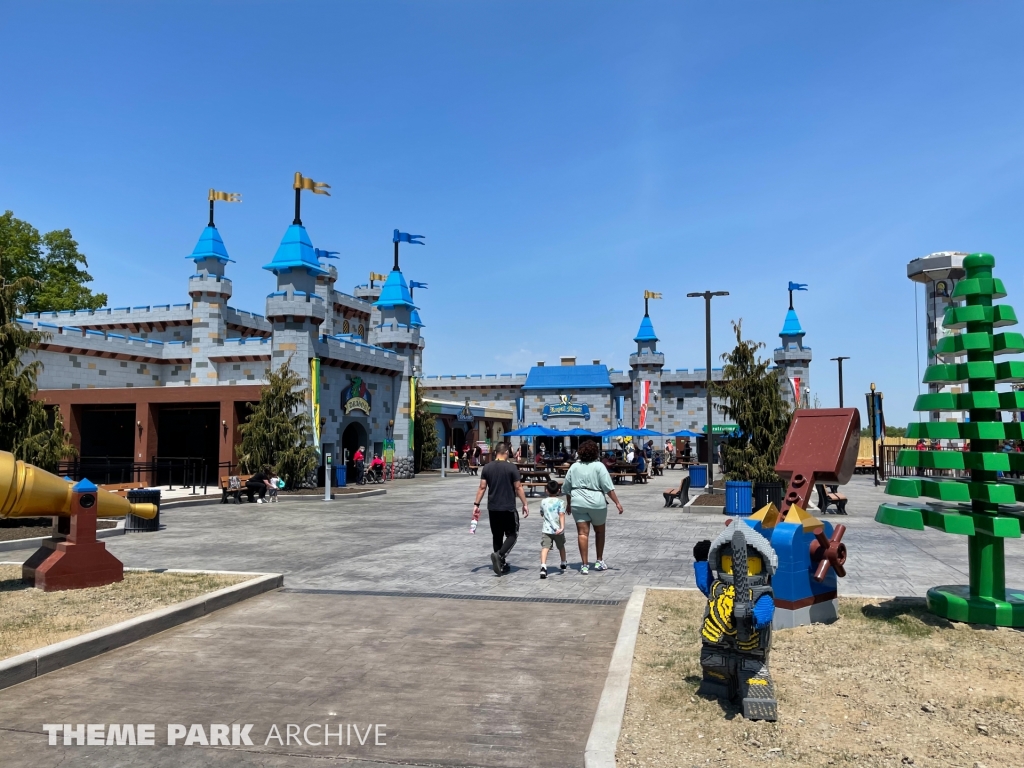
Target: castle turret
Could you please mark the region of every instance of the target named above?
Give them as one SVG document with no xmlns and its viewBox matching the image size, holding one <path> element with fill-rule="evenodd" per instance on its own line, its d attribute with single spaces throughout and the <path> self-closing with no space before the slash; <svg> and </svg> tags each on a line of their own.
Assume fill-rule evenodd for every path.
<svg viewBox="0 0 1024 768">
<path fill-rule="evenodd" d="M 266 317 L 273 325 L 272 367 L 276 367 L 291 358 L 291 368 L 305 380 L 309 378 L 309 360 L 316 356 L 314 346 L 327 313 L 324 299 L 316 291 L 318 278 L 328 275 L 329 271 L 320 265 L 305 227 L 300 224 L 292 224 L 287 230 L 272 261 L 263 267 L 277 276 L 277 290 L 267 297 Z"/>
<path fill-rule="evenodd" d="M 660 298 L 660 294 L 647 291 L 645 295 L 645 312 L 634 340 L 637 345 L 637 351 L 630 356 L 629 362 L 631 370 L 633 414 L 633 427 L 659 430 L 661 419 L 661 376 L 665 361 L 663 353 L 657 351 L 658 340 L 650 317 L 648 299 L 653 298 Z"/>
<path fill-rule="evenodd" d="M 783 345 L 775 350 L 774 355 L 782 397 L 794 408 L 809 408 L 809 367 L 812 355 L 811 349 L 803 344 L 804 333 L 796 313 L 791 304 L 786 316 L 780 336 Z"/>
<path fill-rule="evenodd" d="M 224 276 L 226 263 L 231 262 L 222 239 L 215 226 L 209 225 L 203 231 L 198 242 L 189 258 L 195 261 L 197 271 L 189 280 L 189 291 L 192 301 L 191 351 L 192 355 L 190 383 L 194 385 L 216 384 L 218 380 L 217 363 L 210 359 L 220 351 L 226 337 L 226 314 L 227 302 L 232 294 L 231 281 Z"/>
</svg>

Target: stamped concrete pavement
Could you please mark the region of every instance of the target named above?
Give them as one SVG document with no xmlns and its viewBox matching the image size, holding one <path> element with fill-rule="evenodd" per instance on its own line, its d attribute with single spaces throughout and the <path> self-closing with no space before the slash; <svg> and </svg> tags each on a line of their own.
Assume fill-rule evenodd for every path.
<svg viewBox="0 0 1024 768">
<path fill-rule="evenodd" d="M 276 505 L 208 505 L 166 510 L 164 531 L 107 539 L 108 547 L 129 566 L 284 572 L 287 587 L 101 657 L 0 692 L 0 765 L 55 766 L 69 756 L 84 766 L 305 765 L 312 759 L 346 759 L 352 765 L 579 766 L 625 602 L 634 586 L 693 587 L 691 546 L 721 530 L 723 515 L 663 507 L 661 491 L 682 479 L 677 471 L 646 485 L 619 489 L 627 513 L 610 518 L 607 555 L 612 570 L 581 577 L 571 535 L 569 557 L 573 569 L 543 581 L 536 578 L 540 530 L 537 514 L 523 520 L 511 574 L 498 578 L 489 569 L 486 522 L 476 536 L 467 531 L 476 479 L 462 476 L 391 483 L 386 496 L 328 502 L 307 497 L 287 499 Z M 840 594 L 921 595 L 934 584 L 967 582 L 966 539 L 933 531 L 904 531 L 875 524 L 873 514 L 884 495 L 860 476 L 847 487 L 850 516 L 830 519 L 848 525 L 849 576 L 840 583 Z M 41 724 L 46 723 L 254 723 L 252 751 L 221 747 L 46 747 Z M 386 723 L 387 747 L 261 744 L 271 724 Z M 1021 574 L 1024 550 L 1019 540 L 1007 542 L 1007 574 Z M 11 553 L 2 559 L 21 560 L 29 553 Z"/>
</svg>

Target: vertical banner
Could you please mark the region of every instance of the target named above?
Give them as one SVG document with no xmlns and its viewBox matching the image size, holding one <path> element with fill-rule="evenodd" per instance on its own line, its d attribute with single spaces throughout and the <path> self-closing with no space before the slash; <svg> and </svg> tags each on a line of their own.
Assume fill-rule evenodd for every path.
<svg viewBox="0 0 1024 768">
<path fill-rule="evenodd" d="M 616 426 L 621 426 L 624 410 L 624 402 L 625 398 L 624 395 L 620 395 L 615 398 L 615 402 Z"/>
<path fill-rule="evenodd" d="M 801 379 L 800 377 L 790 377 L 789 380 L 793 389 L 794 399 L 794 409 L 798 409 L 802 407 L 801 391 L 800 387 Z"/>
<path fill-rule="evenodd" d="M 883 440 L 885 433 L 885 429 L 884 416 L 882 404 L 882 393 L 877 391 L 868 394 L 869 410 L 869 424 L 872 430 L 872 433 L 876 440 Z"/>
<path fill-rule="evenodd" d="M 415 377 L 410 377 L 410 383 L 409 430 L 408 442 L 410 454 L 414 451 L 415 437 L 414 438 L 415 426 L 416 394 L 417 382 Z"/>
<path fill-rule="evenodd" d="M 517 424 L 522 428 L 524 421 L 525 400 L 523 397 L 519 397 L 516 401 L 516 412 Z"/>
<path fill-rule="evenodd" d="M 320 361 L 317 357 L 310 360 L 310 383 L 311 405 L 314 441 L 318 453 L 322 450 L 320 421 L 321 399 Z"/>
<path fill-rule="evenodd" d="M 651 382 L 648 380 L 643 380 L 639 382 L 640 392 L 640 403 L 639 412 L 638 429 L 646 429 L 647 415 L 649 404 Z"/>
</svg>

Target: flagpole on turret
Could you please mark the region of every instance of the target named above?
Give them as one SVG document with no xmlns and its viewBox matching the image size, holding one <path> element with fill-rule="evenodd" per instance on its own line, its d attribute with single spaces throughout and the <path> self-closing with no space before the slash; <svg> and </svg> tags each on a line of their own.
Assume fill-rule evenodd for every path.
<svg viewBox="0 0 1024 768">
<path fill-rule="evenodd" d="M 794 310 L 793 299 L 793 291 L 806 291 L 808 288 L 807 284 L 801 284 L 790 281 L 788 284 L 789 300 L 789 310 Z"/>
<path fill-rule="evenodd" d="M 419 235 L 413 235 L 401 232 L 396 228 L 393 233 L 394 253 L 394 262 L 393 271 L 399 271 L 399 242 L 406 242 L 412 244 L 424 244 L 421 239 L 425 236 Z"/>
<path fill-rule="evenodd" d="M 329 184 L 321 182 L 317 182 L 309 178 L 302 176 L 301 172 L 295 172 L 293 186 L 295 193 L 295 215 L 292 224 L 302 226 L 300 214 L 301 208 L 301 191 L 305 189 L 311 191 L 315 194 L 331 195 L 326 190 L 331 188 Z"/>
<path fill-rule="evenodd" d="M 209 207 L 209 218 L 208 227 L 215 227 L 214 218 L 214 202 L 219 201 L 232 203 L 237 202 L 242 202 L 241 197 L 241 193 L 225 192 L 215 190 L 211 188 L 208 193 Z"/>
</svg>

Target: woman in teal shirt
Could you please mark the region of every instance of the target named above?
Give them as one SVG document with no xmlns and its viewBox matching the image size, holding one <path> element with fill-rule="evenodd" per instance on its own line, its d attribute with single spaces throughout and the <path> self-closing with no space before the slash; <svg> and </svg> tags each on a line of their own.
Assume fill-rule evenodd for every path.
<svg viewBox="0 0 1024 768">
<path fill-rule="evenodd" d="M 597 559 L 594 565 L 595 570 L 606 570 L 607 566 L 603 560 L 607 511 L 606 493 L 610 497 L 617 508 L 619 514 L 623 514 L 623 508 L 614 490 L 612 481 L 607 469 L 598 459 L 601 450 L 594 441 L 586 441 L 579 446 L 579 461 L 570 467 L 563 483 L 562 489 L 566 496 L 568 507 L 577 525 L 578 544 L 582 562 L 580 573 L 586 575 L 589 571 L 589 532 L 592 524 L 595 534 Z"/>
</svg>

